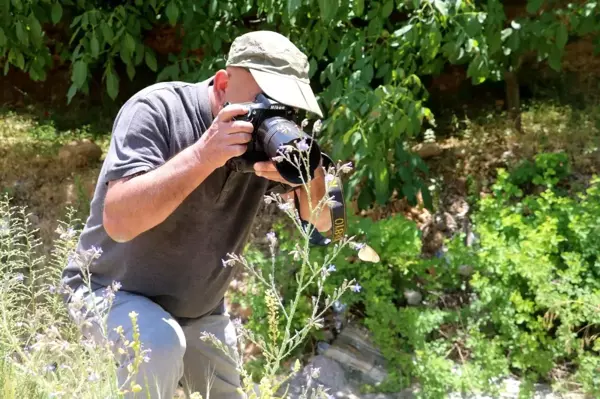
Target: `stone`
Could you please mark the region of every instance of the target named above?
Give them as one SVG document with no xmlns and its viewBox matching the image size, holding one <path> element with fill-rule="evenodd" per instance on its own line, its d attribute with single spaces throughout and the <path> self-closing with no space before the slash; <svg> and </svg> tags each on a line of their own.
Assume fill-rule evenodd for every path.
<svg viewBox="0 0 600 399">
<path fill-rule="evenodd" d="M 387 372 L 385 369 L 385 359 L 382 354 L 373 344 L 370 334 L 367 329 L 353 322 L 345 327 L 337 338 L 329 348 L 324 352 L 324 356 L 336 361 L 341 364 L 347 373 L 347 378 L 352 381 L 362 384 L 368 384 L 377 385 L 384 381 L 387 376 Z"/>
<path fill-rule="evenodd" d="M 422 295 L 420 292 L 413 290 L 405 290 L 404 292 L 404 296 L 407 301 L 409 305 L 415 306 L 420 304 L 422 300 Z"/>
<path fill-rule="evenodd" d="M 68 143 L 61 147 L 58 153 L 58 158 L 62 163 L 66 165 L 79 167 L 93 164 L 98 162 L 102 155 L 102 150 L 97 144 L 88 139 L 84 139 L 82 140 L 76 140 Z"/>
<path fill-rule="evenodd" d="M 425 143 L 421 143 L 413 147 L 413 151 L 417 153 L 421 158 L 426 159 L 438 156 L 443 152 L 443 148 L 439 144 L 435 142 L 429 142 Z"/>
</svg>

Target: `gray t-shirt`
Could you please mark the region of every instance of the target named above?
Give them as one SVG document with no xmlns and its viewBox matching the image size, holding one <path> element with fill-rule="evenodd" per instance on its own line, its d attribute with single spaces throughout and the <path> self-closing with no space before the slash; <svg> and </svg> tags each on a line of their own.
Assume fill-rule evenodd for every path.
<svg viewBox="0 0 600 399">
<path fill-rule="evenodd" d="M 286 187 L 249 173 L 236 172 L 224 167 L 219 168 L 198 186 L 165 221 L 128 242 L 118 243 L 110 238 L 103 227 L 103 207 L 109 181 L 157 168 L 181 151 L 198 140 L 213 121 L 208 94 L 211 79 L 198 83 L 171 82 L 154 84 L 139 92 L 126 102 L 119 112 L 114 123 L 109 151 L 102 167 L 91 203 L 91 212 L 78 243 L 78 250 L 87 250 L 94 246 L 102 249 L 102 254 L 90 267 L 94 286 L 107 285 L 116 280 L 122 284 L 121 289 L 149 297 L 174 316 L 182 318 L 195 318 L 209 313 L 221 303 L 233 273 L 233 267 L 223 267 L 222 261 L 228 253 L 241 253 L 264 195 L 271 190 L 283 191 Z M 64 282 L 75 289 L 82 281 L 78 266 L 72 261 L 63 272 Z"/>
</svg>

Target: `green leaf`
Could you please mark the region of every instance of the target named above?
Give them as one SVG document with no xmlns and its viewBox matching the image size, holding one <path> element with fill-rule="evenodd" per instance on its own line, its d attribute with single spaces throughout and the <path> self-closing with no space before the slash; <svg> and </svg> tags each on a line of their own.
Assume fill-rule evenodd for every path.
<svg viewBox="0 0 600 399">
<path fill-rule="evenodd" d="M 549 55 L 548 62 L 551 68 L 558 72 L 560 72 L 562 67 L 561 62 L 561 58 L 562 54 L 561 50 L 555 47 L 551 50 L 551 51 Z"/>
<path fill-rule="evenodd" d="M 178 19 L 179 13 L 180 12 L 179 8 L 175 2 L 176 1 L 171 1 L 166 8 L 166 14 L 169 21 L 171 25 L 175 25 Z"/>
<path fill-rule="evenodd" d="M 15 25 L 16 32 L 17 38 L 21 44 L 25 45 L 23 46 L 28 46 L 29 42 L 22 23 L 21 21 L 18 21 Z"/>
<path fill-rule="evenodd" d="M 138 42 L 136 44 L 136 48 L 135 52 L 136 52 L 135 64 L 136 66 L 141 64 L 144 60 L 144 57 L 145 47 L 142 43 Z"/>
<path fill-rule="evenodd" d="M 287 11 L 289 16 L 292 17 L 300 7 L 302 4 L 302 0 L 287 0 Z"/>
<path fill-rule="evenodd" d="M 360 17 L 363 15 L 364 11 L 364 0 L 353 0 L 352 7 L 353 5 L 353 10 L 354 14 L 358 17 Z"/>
<path fill-rule="evenodd" d="M 6 36 L 3 29 L 0 26 L 0 47 L 2 47 L 6 45 L 7 41 Z"/>
<path fill-rule="evenodd" d="M 75 83 L 73 83 L 70 87 L 67 94 L 67 104 L 71 104 L 70 103 L 77 92 L 77 88 L 78 89 Z"/>
<path fill-rule="evenodd" d="M 91 53 L 91 54 L 93 58 L 97 58 L 99 54 L 100 48 L 99 42 L 97 36 L 93 33 L 92 32 L 92 37 L 90 41 Z"/>
<path fill-rule="evenodd" d="M 320 10 L 322 19 L 325 24 L 329 23 L 335 16 L 338 10 L 339 6 L 339 0 L 318 0 Z"/>
<path fill-rule="evenodd" d="M 152 71 L 156 72 L 157 70 L 157 62 L 156 57 L 153 51 L 149 49 L 146 49 L 145 54 L 145 60 L 146 64 Z"/>
<path fill-rule="evenodd" d="M 564 48 L 568 41 L 568 32 L 566 24 L 560 23 L 557 29 L 556 36 L 556 44 L 560 49 Z"/>
<path fill-rule="evenodd" d="M 104 39 L 107 43 L 112 44 L 112 41 L 114 37 L 113 31 L 111 27 L 105 22 L 104 21 L 101 25 L 101 31 L 104 37 Z"/>
<path fill-rule="evenodd" d="M 434 3 L 435 6 L 441 14 L 445 17 L 449 16 L 448 15 L 448 7 L 445 0 L 435 0 Z"/>
<path fill-rule="evenodd" d="M 131 63 L 129 63 L 126 68 L 127 73 L 130 80 L 134 80 L 133 79 L 135 75 L 135 68 L 133 64 Z"/>
<path fill-rule="evenodd" d="M 86 80 L 87 76 L 87 64 L 86 62 L 82 60 L 77 60 L 79 61 L 76 61 L 73 67 L 73 75 L 72 79 L 75 84 L 76 84 L 78 88 L 81 88 L 84 84 Z"/>
<path fill-rule="evenodd" d="M 116 97 L 118 93 L 119 89 L 119 79 L 117 75 L 116 75 L 111 67 L 108 71 L 107 76 L 106 83 L 107 91 L 110 97 L 114 100 Z"/>
<path fill-rule="evenodd" d="M 360 190 L 360 193 L 357 199 L 357 203 L 358 207 L 362 210 L 365 210 L 369 208 L 372 204 L 374 200 L 374 197 L 370 188 L 366 187 L 365 187 Z"/>
<path fill-rule="evenodd" d="M 389 172 L 386 164 L 382 162 L 378 162 L 375 166 L 374 173 L 375 193 L 376 199 L 380 204 L 384 204 L 389 198 Z"/>
<path fill-rule="evenodd" d="M 52 5 L 51 12 L 51 19 L 53 23 L 53 24 L 57 24 L 61 19 L 63 14 L 63 10 L 61 5 L 59 1 L 58 1 Z"/>
<path fill-rule="evenodd" d="M 209 16 L 212 17 L 216 14 L 218 7 L 218 0 L 211 0 L 209 7 Z"/>
<path fill-rule="evenodd" d="M 129 54 L 132 54 L 134 52 L 136 43 L 135 44 L 135 39 L 129 33 L 125 33 L 123 40 L 123 44 L 125 48 L 126 48 Z"/>
<path fill-rule="evenodd" d="M 391 14 L 393 10 L 394 6 L 394 0 L 387 0 L 381 9 L 381 14 L 382 18 L 388 18 Z"/>
<path fill-rule="evenodd" d="M 39 45 L 42 43 L 42 28 L 39 22 L 36 17 L 32 14 L 31 14 L 29 19 L 29 23 L 31 38 L 33 42 Z"/>
<path fill-rule="evenodd" d="M 527 6 L 526 8 L 527 12 L 532 14 L 537 12 L 541 7 L 544 2 L 544 0 L 528 0 L 527 2 Z"/>
<path fill-rule="evenodd" d="M 397 37 L 401 37 L 403 36 L 411 30 L 413 26 L 412 24 L 408 24 L 403 27 L 393 32 L 393 36 Z"/>
</svg>

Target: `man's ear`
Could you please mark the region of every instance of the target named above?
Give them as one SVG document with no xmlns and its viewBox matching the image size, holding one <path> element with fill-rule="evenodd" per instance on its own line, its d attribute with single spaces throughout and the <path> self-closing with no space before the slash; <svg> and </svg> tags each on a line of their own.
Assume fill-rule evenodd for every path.
<svg viewBox="0 0 600 399">
<path fill-rule="evenodd" d="M 226 102 L 226 91 L 228 87 L 229 83 L 229 74 L 224 70 L 220 70 L 215 73 L 213 81 L 213 91 L 216 102 L 220 108 Z"/>
</svg>

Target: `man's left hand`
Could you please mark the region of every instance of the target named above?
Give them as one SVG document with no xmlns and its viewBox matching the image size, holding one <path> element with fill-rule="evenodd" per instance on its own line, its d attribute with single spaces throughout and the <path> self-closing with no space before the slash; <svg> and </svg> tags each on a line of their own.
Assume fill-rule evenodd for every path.
<svg viewBox="0 0 600 399">
<path fill-rule="evenodd" d="M 276 168 L 274 161 L 267 161 L 263 162 L 258 162 L 254 164 L 254 169 L 257 176 L 289 185 L 291 187 L 297 187 L 302 185 L 300 184 L 292 184 L 282 177 Z"/>
</svg>

